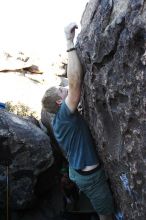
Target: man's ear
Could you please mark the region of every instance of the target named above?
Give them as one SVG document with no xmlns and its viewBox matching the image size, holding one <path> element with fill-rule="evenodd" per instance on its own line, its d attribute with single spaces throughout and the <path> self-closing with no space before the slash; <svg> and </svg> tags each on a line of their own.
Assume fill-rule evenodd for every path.
<svg viewBox="0 0 146 220">
<path fill-rule="evenodd" d="M 62 103 L 62 99 L 60 99 L 56 101 L 57 105 L 61 105 Z"/>
</svg>

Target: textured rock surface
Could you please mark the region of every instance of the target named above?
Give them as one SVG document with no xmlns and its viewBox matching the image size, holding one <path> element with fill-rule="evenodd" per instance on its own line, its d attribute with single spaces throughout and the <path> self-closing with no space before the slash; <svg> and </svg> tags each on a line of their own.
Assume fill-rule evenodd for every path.
<svg viewBox="0 0 146 220">
<path fill-rule="evenodd" d="M 145 51 L 145 47 L 144 36 L 146 32 L 146 2 L 142 0 L 91 0 L 87 5 L 81 21 L 82 25 L 82 29 L 77 42 L 78 52 L 82 62 L 85 74 L 84 78 L 82 102 L 83 106 L 83 112 L 91 128 L 93 136 L 98 147 L 99 153 L 103 161 L 109 177 L 118 209 L 126 220 L 146 220 L 146 127 L 146 70 L 145 63 L 142 59 Z"/>
<path fill-rule="evenodd" d="M 21 209 L 30 208 L 36 202 L 35 187 L 37 183 L 39 176 L 45 171 L 52 166 L 54 160 L 50 143 L 49 137 L 39 128 L 33 123 L 27 119 L 23 119 L 23 118 L 12 113 L 10 113 L 5 110 L 0 110 L 0 165 L 0 207 L 3 207 L 5 203 L 6 187 L 6 161 L 9 155 L 10 160 L 9 165 L 9 174 L 10 196 L 10 202 L 11 208 L 16 209 Z M 45 178 L 44 183 L 36 187 L 43 187 L 46 183 L 48 181 L 48 186 L 52 184 Z M 54 181 L 51 175 L 50 180 Z M 41 182 L 40 178 L 38 182 Z"/>
</svg>

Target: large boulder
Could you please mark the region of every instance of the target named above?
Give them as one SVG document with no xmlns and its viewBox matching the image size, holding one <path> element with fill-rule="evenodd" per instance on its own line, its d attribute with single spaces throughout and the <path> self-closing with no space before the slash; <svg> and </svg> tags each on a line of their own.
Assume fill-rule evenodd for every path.
<svg viewBox="0 0 146 220">
<path fill-rule="evenodd" d="M 53 153 L 51 148 L 49 136 L 48 136 L 38 127 L 32 122 L 28 120 L 2 109 L 0 111 L 0 204 L 1 208 L 5 206 L 6 185 L 6 177 L 9 173 L 9 192 L 10 198 L 9 198 L 11 209 L 22 209 L 31 208 L 35 204 L 36 200 L 36 195 L 35 190 L 36 184 L 38 188 L 38 180 L 40 181 L 40 175 L 44 172 L 51 168 L 54 161 Z M 53 181 L 52 173 L 50 173 L 51 177 L 48 173 L 48 179 L 51 181 Z M 48 182 L 48 187 L 52 185 L 53 183 Z M 45 186 L 48 180 L 44 178 Z M 43 189 L 43 182 L 41 185 Z M 9 171 L 6 175 L 6 173 L 9 169 Z M 38 190 L 41 191 L 41 189 Z"/>
<path fill-rule="evenodd" d="M 84 72 L 84 77 L 82 101 L 83 111 L 85 117 L 90 127 L 97 146 L 97 148 L 109 177 L 111 185 L 118 211 L 117 216 L 122 216 L 127 220 L 146 220 L 146 150 L 145 146 L 146 134 L 146 67 L 143 55 L 145 51 L 146 15 L 146 2 L 142 0 L 128 0 L 124 1 L 118 0 L 90 0 L 87 5 L 81 21 L 82 26 L 81 31 L 77 41 L 77 50 L 83 66 Z"/>
</svg>

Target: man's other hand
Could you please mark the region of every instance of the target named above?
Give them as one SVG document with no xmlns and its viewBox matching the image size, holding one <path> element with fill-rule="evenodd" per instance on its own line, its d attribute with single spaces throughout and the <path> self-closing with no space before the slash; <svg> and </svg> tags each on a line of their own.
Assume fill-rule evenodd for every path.
<svg viewBox="0 0 146 220">
<path fill-rule="evenodd" d="M 73 41 L 75 34 L 75 29 L 79 28 L 78 27 L 76 23 L 74 22 L 75 23 L 71 23 L 64 28 L 65 36 L 66 36 L 66 40 L 70 40 Z"/>
</svg>

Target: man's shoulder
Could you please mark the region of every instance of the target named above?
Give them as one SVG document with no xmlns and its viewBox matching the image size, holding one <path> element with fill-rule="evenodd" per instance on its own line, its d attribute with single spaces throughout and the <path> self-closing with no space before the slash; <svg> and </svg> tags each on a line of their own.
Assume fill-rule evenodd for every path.
<svg viewBox="0 0 146 220">
<path fill-rule="evenodd" d="M 67 105 L 65 101 L 61 104 L 60 108 L 57 113 L 56 116 L 63 118 L 65 117 L 66 118 L 71 118 L 76 115 L 75 112 L 71 112 L 71 111 Z"/>
<path fill-rule="evenodd" d="M 77 123 L 78 119 L 78 114 L 77 110 L 76 112 L 71 112 L 66 103 L 64 102 L 63 102 L 60 107 L 60 108 L 56 114 L 53 121 L 53 126 L 55 126 L 55 124 L 58 128 L 58 124 L 65 124 L 69 123 L 72 124 Z"/>
</svg>

